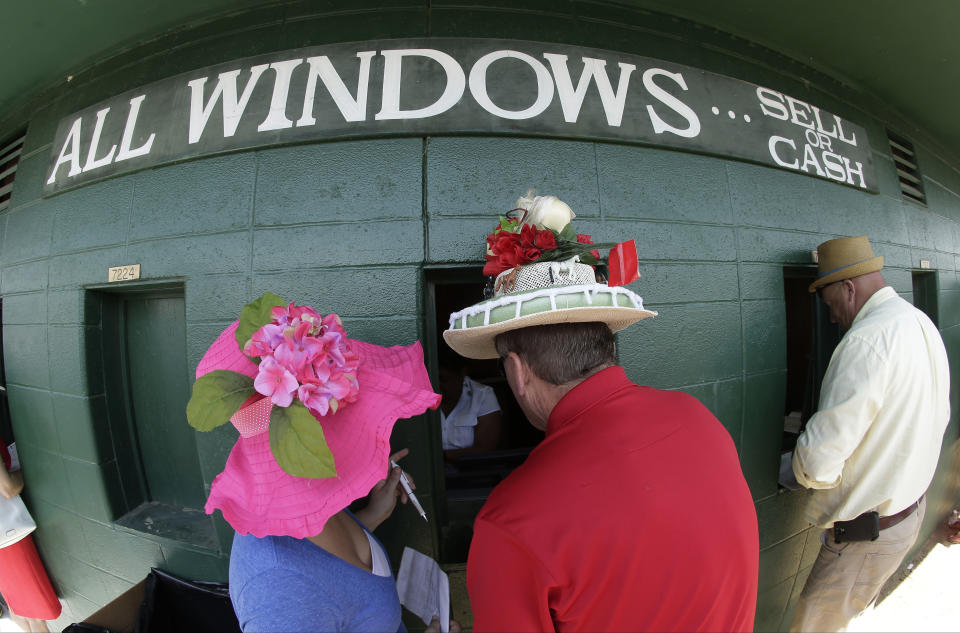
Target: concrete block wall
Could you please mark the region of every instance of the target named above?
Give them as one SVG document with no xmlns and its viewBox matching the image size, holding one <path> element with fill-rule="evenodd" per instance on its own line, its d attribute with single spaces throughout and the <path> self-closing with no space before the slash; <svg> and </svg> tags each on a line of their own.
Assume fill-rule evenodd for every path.
<svg viewBox="0 0 960 633">
<path fill-rule="evenodd" d="M 778 494 L 776 483 L 786 377 L 783 265 L 809 264 L 809 251 L 831 236 L 866 234 L 886 258 L 888 282 L 910 298 L 912 270 L 925 258 L 937 272 L 942 332 L 952 359 L 960 355 L 960 173 L 920 143 L 918 159 L 928 200 L 926 207 L 901 199 L 884 132 L 889 124 L 872 116 L 870 102 L 795 63 L 714 31 L 612 5 L 589 3 L 430 3 L 387 3 L 342 7 L 293 2 L 225 18 L 143 46 L 77 76 L 69 89 L 54 93 L 32 116 L 10 208 L 0 216 L 0 292 L 3 298 L 3 343 L 11 413 L 25 468 L 29 500 L 40 525 L 36 538 L 65 604 L 63 623 L 81 619 L 143 577 L 152 564 L 197 579 L 225 579 L 231 531 L 220 519 L 212 520 L 219 539 L 213 549 L 161 538 L 116 525 L 113 510 L 122 484 L 115 444 L 110 440 L 100 357 L 100 313 L 85 288 L 105 283 L 107 267 L 140 262 L 144 284 L 175 282 L 185 288 L 186 355 L 190 370 L 243 304 L 267 290 L 342 315 L 352 336 L 380 344 L 409 343 L 424 334 L 423 266 L 480 266 L 483 240 L 499 214 L 529 187 L 561 196 L 577 213 L 576 227 L 598 240 L 637 239 L 643 277 L 634 287 L 660 315 L 619 335 L 619 357 L 634 381 L 689 392 L 702 400 L 731 432 L 757 505 L 762 549 L 757 630 L 783 630 L 818 547 L 817 535 L 801 517 L 805 492 Z M 186 70 L 261 52 L 330 42 L 424 35 L 510 37 L 594 46 L 675 61 L 774 87 L 866 126 L 880 178 L 880 194 L 868 194 L 815 178 L 736 161 L 643 147 L 554 139 L 470 137 L 388 138 L 270 148 L 184 162 L 99 182 L 46 199 L 39 196 L 58 118 L 107 96 Z M 205 486 L 221 471 L 236 434 L 226 427 L 195 437 Z M 958 495 L 945 458 L 930 494 L 927 531 Z M 432 447 L 431 430 L 421 421 L 397 425 L 398 444 L 426 452 Z M 419 530 L 397 538 L 427 551 L 435 548 L 435 535 Z M 429 463 L 424 459 L 412 471 L 431 503 Z M 955 416 L 945 440 L 945 456 L 954 451 L 959 427 Z"/>
</svg>

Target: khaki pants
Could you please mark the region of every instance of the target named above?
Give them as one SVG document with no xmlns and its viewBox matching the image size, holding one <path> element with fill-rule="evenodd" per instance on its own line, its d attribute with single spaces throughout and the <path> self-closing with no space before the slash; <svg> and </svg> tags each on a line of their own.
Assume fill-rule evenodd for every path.
<svg viewBox="0 0 960 633">
<path fill-rule="evenodd" d="M 831 529 L 824 532 L 820 551 L 800 596 L 791 631 L 813 632 L 844 631 L 849 622 L 874 602 L 884 584 L 898 568 L 906 555 L 917 539 L 925 510 L 925 500 L 921 500 L 917 510 L 898 524 L 882 531 L 876 541 L 836 543 Z"/>
</svg>

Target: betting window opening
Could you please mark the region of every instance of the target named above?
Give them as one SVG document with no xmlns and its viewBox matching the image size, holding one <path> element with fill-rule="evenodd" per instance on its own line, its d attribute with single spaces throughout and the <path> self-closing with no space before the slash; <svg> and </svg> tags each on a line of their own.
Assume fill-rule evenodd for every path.
<svg viewBox="0 0 960 633">
<path fill-rule="evenodd" d="M 914 306 L 926 313 L 933 323 L 939 328 L 939 318 L 938 297 L 937 276 L 935 271 L 929 270 L 915 271 L 911 273 L 912 282 L 913 302 Z"/>
<path fill-rule="evenodd" d="M 483 299 L 485 281 L 475 269 L 439 269 L 426 271 L 427 309 L 431 342 L 433 348 L 431 373 L 436 389 L 444 397 L 435 415 L 442 455 L 436 462 L 442 464 L 438 489 L 441 563 L 462 563 L 466 561 L 474 519 L 494 487 L 524 461 L 529 453 L 543 438 L 544 434 L 530 425 L 513 395 L 497 359 L 478 360 L 463 358 L 451 350 L 441 336 L 449 324 L 449 315 Z"/>
<path fill-rule="evenodd" d="M 185 293 L 182 283 L 152 284 L 148 283 L 95 288 L 88 291 L 85 299 L 86 309 L 99 316 L 100 359 L 89 367 L 93 372 L 103 368 L 109 431 L 117 461 L 119 491 L 110 501 L 115 522 L 130 529 L 189 543 L 202 548 L 216 549 L 212 520 L 202 512 L 205 495 L 196 443 L 196 435 L 186 422 L 185 409 L 191 391 L 186 353 Z"/>
<path fill-rule="evenodd" d="M 839 325 L 830 322 L 829 310 L 816 293 L 809 293 L 808 287 L 816 278 L 816 269 L 812 267 L 785 267 L 783 273 L 786 320 L 787 365 L 782 452 L 789 452 L 794 450 L 798 437 L 818 407 L 821 384 L 832 354 L 840 339 Z"/>
</svg>

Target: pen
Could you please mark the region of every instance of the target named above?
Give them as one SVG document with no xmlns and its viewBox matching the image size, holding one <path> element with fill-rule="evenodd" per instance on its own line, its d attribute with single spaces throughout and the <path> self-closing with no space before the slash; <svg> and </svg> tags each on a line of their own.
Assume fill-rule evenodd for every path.
<svg viewBox="0 0 960 633">
<path fill-rule="evenodd" d="M 408 497 L 423 519 L 427 522 L 427 517 L 421 505 L 412 490 L 408 480 L 402 469 L 400 470 L 400 483 Z M 391 466 L 395 468 L 399 468 L 398 464 L 394 461 L 390 459 Z"/>
</svg>

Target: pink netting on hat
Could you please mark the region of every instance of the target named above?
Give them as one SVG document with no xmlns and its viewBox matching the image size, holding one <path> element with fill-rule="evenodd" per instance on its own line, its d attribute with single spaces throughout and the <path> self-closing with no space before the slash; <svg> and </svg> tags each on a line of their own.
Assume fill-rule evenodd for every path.
<svg viewBox="0 0 960 633">
<path fill-rule="evenodd" d="M 242 437 L 247 438 L 268 431 L 272 406 L 272 401 L 268 398 L 257 396 L 251 404 L 246 403 L 229 419 Z"/>
<path fill-rule="evenodd" d="M 324 479 L 299 478 L 287 474 L 277 464 L 269 447 L 269 432 L 239 438 L 228 458 L 224 471 L 214 479 L 205 509 L 210 514 L 217 508 L 238 533 L 258 536 L 281 535 L 303 538 L 319 534 L 328 518 L 368 492 L 388 472 L 389 440 L 395 420 L 416 415 L 439 404 L 440 396 L 433 392 L 423 362 L 423 353 L 419 343 L 388 348 L 352 340 L 360 359 L 357 375 L 360 391 L 357 401 L 344 406 L 336 413 L 319 418 L 338 471 L 337 477 Z M 234 367 L 244 367 L 243 363 L 220 349 L 220 360 Z M 230 331 L 234 353 L 242 355 Z M 211 363 L 208 370 L 225 368 Z"/>
</svg>

